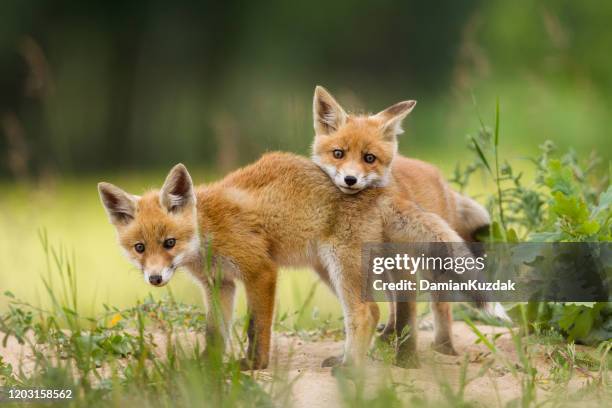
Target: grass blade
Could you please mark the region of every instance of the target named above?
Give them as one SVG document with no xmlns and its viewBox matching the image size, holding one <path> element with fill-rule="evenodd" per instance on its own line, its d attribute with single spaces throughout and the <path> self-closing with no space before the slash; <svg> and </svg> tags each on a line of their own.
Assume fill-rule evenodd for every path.
<svg viewBox="0 0 612 408">
<path fill-rule="evenodd" d="M 480 146 L 477 141 L 474 137 L 470 137 L 480 158 L 490 173 L 492 176 L 493 174 L 492 170 Z"/>
<path fill-rule="evenodd" d="M 471 329 L 476 335 L 479 339 L 491 352 L 496 353 L 497 351 L 496 347 L 475 325 L 471 320 L 470 318 L 464 315 L 463 317 L 464 321 Z"/>
<path fill-rule="evenodd" d="M 496 103 L 496 111 L 495 124 L 494 143 L 495 146 L 497 150 L 497 148 L 499 140 L 499 122 L 500 124 L 499 115 L 499 98 L 498 96 Z"/>
</svg>

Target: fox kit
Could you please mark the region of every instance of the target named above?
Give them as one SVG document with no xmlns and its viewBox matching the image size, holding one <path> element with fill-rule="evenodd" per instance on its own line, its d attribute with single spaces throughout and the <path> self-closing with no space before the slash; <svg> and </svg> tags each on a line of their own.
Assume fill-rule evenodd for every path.
<svg viewBox="0 0 612 408">
<path fill-rule="evenodd" d="M 329 92 L 319 86 L 315 90 L 313 106 L 315 135 L 312 151 L 312 158 L 328 175 L 339 190 L 346 194 L 356 194 L 368 189 L 392 186 L 395 197 L 412 202 L 421 217 L 436 219 L 436 223 L 451 231 L 455 231 L 465 240 L 472 240 L 476 231 L 489 225 L 489 216 L 486 210 L 476 202 L 452 190 L 436 167 L 422 161 L 406 158 L 397 153 L 397 136 L 402 133 L 401 122 L 414 108 L 417 102 L 411 100 L 398 103 L 375 115 L 356 116 L 347 114 Z M 456 354 L 452 344 L 451 325 L 452 318 L 450 304 L 435 301 L 432 306 L 436 328 L 434 348 L 443 353 Z M 405 302 L 392 305 L 389 321 L 383 333 L 384 337 L 400 333 L 405 324 L 414 324 L 415 306 Z M 429 237 L 425 235 L 416 238 L 420 241 L 427 241 Z"/>
<path fill-rule="evenodd" d="M 378 305 L 361 298 L 361 248 L 363 242 L 381 242 L 385 240 L 412 241 L 426 233 L 428 240 L 461 241 L 453 232 L 436 238 L 428 231 L 438 231 L 437 220 L 404 217 L 410 205 L 390 196 L 387 189 L 367 189 L 357 195 L 344 194 L 333 185 L 326 174 L 307 158 L 285 153 L 269 153 L 255 163 L 232 173 L 217 183 L 195 187 L 186 168 L 179 164 L 170 171 L 161 189 L 147 192 L 141 196 L 132 195 L 109 183 L 100 183 L 98 187 L 101 200 L 117 233 L 119 243 L 128 259 L 144 272 L 145 281 L 155 286 L 162 286 L 168 283 L 177 268 L 186 268 L 201 285 L 208 304 L 207 344 L 225 344 L 231 322 L 236 278 L 245 284 L 249 317 L 247 357 L 242 361 L 246 368 L 265 368 L 268 363 L 277 273 L 280 266 L 311 266 L 332 286 L 342 305 L 346 333 L 345 350 L 341 363 L 360 363 L 365 357 L 379 318 Z M 414 344 L 408 342 L 397 351 L 397 364 L 411 366 L 414 356 Z M 213 294 L 218 294 L 218 308 L 213 303 Z M 331 358 L 327 363 L 334 364 L 339 362 Z M 478 293 L 469 293 L 481 300 Z"/>
</svg>

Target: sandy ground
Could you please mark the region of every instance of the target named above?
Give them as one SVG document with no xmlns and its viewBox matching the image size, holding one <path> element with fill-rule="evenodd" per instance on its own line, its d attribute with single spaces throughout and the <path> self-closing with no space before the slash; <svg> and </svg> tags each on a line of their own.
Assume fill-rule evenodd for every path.
<svg viewBox="0 0 612 408">
<path fill-rule="evenodd" d="M 465 390 L 465 399 L 477 401 L 484 406 L 502 406 L 521 395 L 521 381 L 514 376 L 503 362 L 493 356 L 484 344 L 476 343 L 477 337 L 467 325 L 461 322 L 454 322 L 454 340 L 459 356 L 447 356 L 434 352 L 430 347 L 433 337 L 430 321 L 423 321 L 418 335 L 419 355 L 421 367 L 417 369 L 403 369 L 370 359 L 367 364 L 363 388 L 366 396 L 371 395 L 384 383 L 398 384 L 398 390 L 406 390 L 399 395 L 407 400 L 413 395 L 421 395 L 431 401 L 441 397 L 440 383 L 447 383 L 456 392 L 460 379 L 461 366 L 467 356 L 468 362 L 468 378 L 474 377 Z M 307 342 L 299 337 L 276 333 L 270 368 L 252 373 L 264 386 L 271 384 L 274 377 L 280 376 L 292 383 L 290 398 L 293 406 L 313 408 L 322 407 L 328 408 L 342 405 L 338 380 L 332 373 L 330 368 L 321 368 L 321 362 L 327 357 L 341 354 L 343 346 L 342 340 L 328 339 Z M 21 366 L 26 374 L 32 367 L 27 345 L 20 345 L 11 337 L 4 348 L 0 341 L 0 355 L 15 368 Z M 520 367 L 515 348 L 507 329 L 489 326 L 477 325 L 484 334 L 502 333 L 495 343 L 506 359 Z M 536 350 L 536 365 L 540 381 L 537 393 L 540 397 L 545 396 L 550 368 L 550 361 L 541 345 L 540 353 Z M 569 388 L 575 390 L 586 384 L 590 377 L 590 373 L 575 370 Z M 156 342 L 161 354 L 165 348 L 165 336 L 155 334 Z M 483 364 L 492 364 L 485 376 L 477 376 Z M 192 344 L 199 335 L 189 334 L 181 338 Z M 355 385 L 349 381 L 349 387 Z"/>
<path fill-rule="evenodd" d="M 420 330 L 418 340 L 421 367 L 417 369 L 405 369 L 390 366 L 379 361 L 370 361 L 366 370 L 365 393 L 374 393 L 384 381 L 402 385 L 396 389 L 409 391 L 402 396 L 408 400 L 416 392 L 431 401 L 441 396 L 440 383 L 448 383 L 455 392 L 458 388 L 461 367 L 467 354 L 468 362 L 468 378 L 477 377 L 469 383 L 465 391 L 465 399 L 476 401 L 484 406 L 504 406 L 507 402 L 521 396 L 521 381 L 513 375 L 504 363 L 493 357 L 485 345 L 476 343 L 477 337 L 464 322 L 454 322 L 454 340 L 459 356 L 446 356 L 433 351 L 430 346 L 433 339 L 433 330 Z M 296 338 L 277 336 L 276 341 L 273 366 L 289 367 L 288 377 L 295 380 L 292 390 L 292 401 L 294 406 L 299 408 L 334 407 L 342 404 L 338 386 L 338 381 L 332 374 L 330 368 L 320 368 L 321 361 L 327 357 L 341 354 L 343 345 L 342 341 L 324 340 L 313 342 L 306 342 Z M 483 334 L 502 333 L 495 344 L 505 357 L 520 367 L 514 344 L 507 329 L 489 326 L 477 325 Z M 541 383 L 537 391 L 539 395 L 548 394 L 547 388 L 552 385 L 547 379 L 550 368 L 550 360 L 542 349 L 537 355 L 535 363 Z M 569 387 L 570 390 L 576 390 L 587 383 L 590 379 L 589 374 L 575 371 Z M 479 377 L 478 373 L 485 363 L 492 364 L 487 374 Z M 259 376 L 263 381 L 266 373 L 259 372 Z"/>
</svg>

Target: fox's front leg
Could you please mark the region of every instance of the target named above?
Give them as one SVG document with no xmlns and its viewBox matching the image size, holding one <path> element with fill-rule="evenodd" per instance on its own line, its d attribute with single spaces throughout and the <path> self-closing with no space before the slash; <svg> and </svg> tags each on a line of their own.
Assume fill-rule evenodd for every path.
<svg viewBox="0 0 612 408">
<path fill-rule="evenodd" d="M 246 359 L 241 360 L 241 367 L 244 369 L 263 369 L 268 366 L 270 350 L 276 286 L 277 276 L 277 269 L 273 266 L 259 267 L 254 273 L 247 273 L 244 280 L 249 317 L 249 325 L 247 331 L 248 343 Z"/>
<path fill-rule="evenodd" d="M 225 279 L 215 280 L 211 279 L 204 283 L 204 296 L 207 307 L 207 313 L 206 348 L 207 352 L 217 352 L 222 354 L 231 336 L 231 330 L 236 286 L 233 280 Z"/>
<path fill-rule="evenodd" d="M 328 366 L 337 364 L 348 365 L 361 365 L 365 360 L 379 317 L 379 309 L 376 303 L 367 301 L 361 297 L 362 282 L 361 275 L 359 248 L 337 247 L 330 245 L 322 245 L 319 249 L 320 258 L 328 273 L 333 287 L 341 302 L 343 311 L 346 336 L 344 354 L 342 360 L 330 358 L 325 361 L 323 365 Z"/>
<path fill-rule="evenodd" d="M 417 332 L 418 330 L 416 322 L 417 310 L 417 305 L 415 301 L 398 301 L 395 306 L 396 308 L 395 326 L 396 340 L 396 354 L 395 363 L 399 366 L 405 368 L 418 368 L 420 365 L 417 353 Z"/>
<path fill-rule="evenodd" d="M 443 354 L 452 355 L 456 355 L 458 354 L 454 348 L 452 340 L 452 304 L 448 302 L 439 302 L 433 301 L 431 306 L 434 317 L 434 329 L 435 327 L 434 340 L 432 347 L 433 349 Z"/>
</svg>

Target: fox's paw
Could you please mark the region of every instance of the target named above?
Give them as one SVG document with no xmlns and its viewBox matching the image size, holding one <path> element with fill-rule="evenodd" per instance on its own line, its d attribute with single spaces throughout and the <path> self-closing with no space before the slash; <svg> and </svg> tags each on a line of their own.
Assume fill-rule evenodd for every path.
<svg viewBox="0 0 612 408">
<path fill-rule="evenodd" d="M 267 368 L 267 362 L 263 363 L 258 361 L 259 360 L 255 360 L 244 358 L 243 358 L 239 360 L 240 371 L 247 371 L 258 370 Z"/>
<path fill-rule="evenodd" d="M 451 342 L 447 341 L 445 342 L 433 342 L 431 345 L 432 349 L 437 352 L 443 354 L 453 356 L 457 356 L 458 354 L 456 350 L 454 348 Z"/>
<path fill-rule="evenodd" d="M 322 368 L 335 367 L 341 366 L 343 362 L 343 356 L 341 355 L 339 356 L 331 356 L 323 360 L 324 361 L 320 364 Z"/>
</svg>

